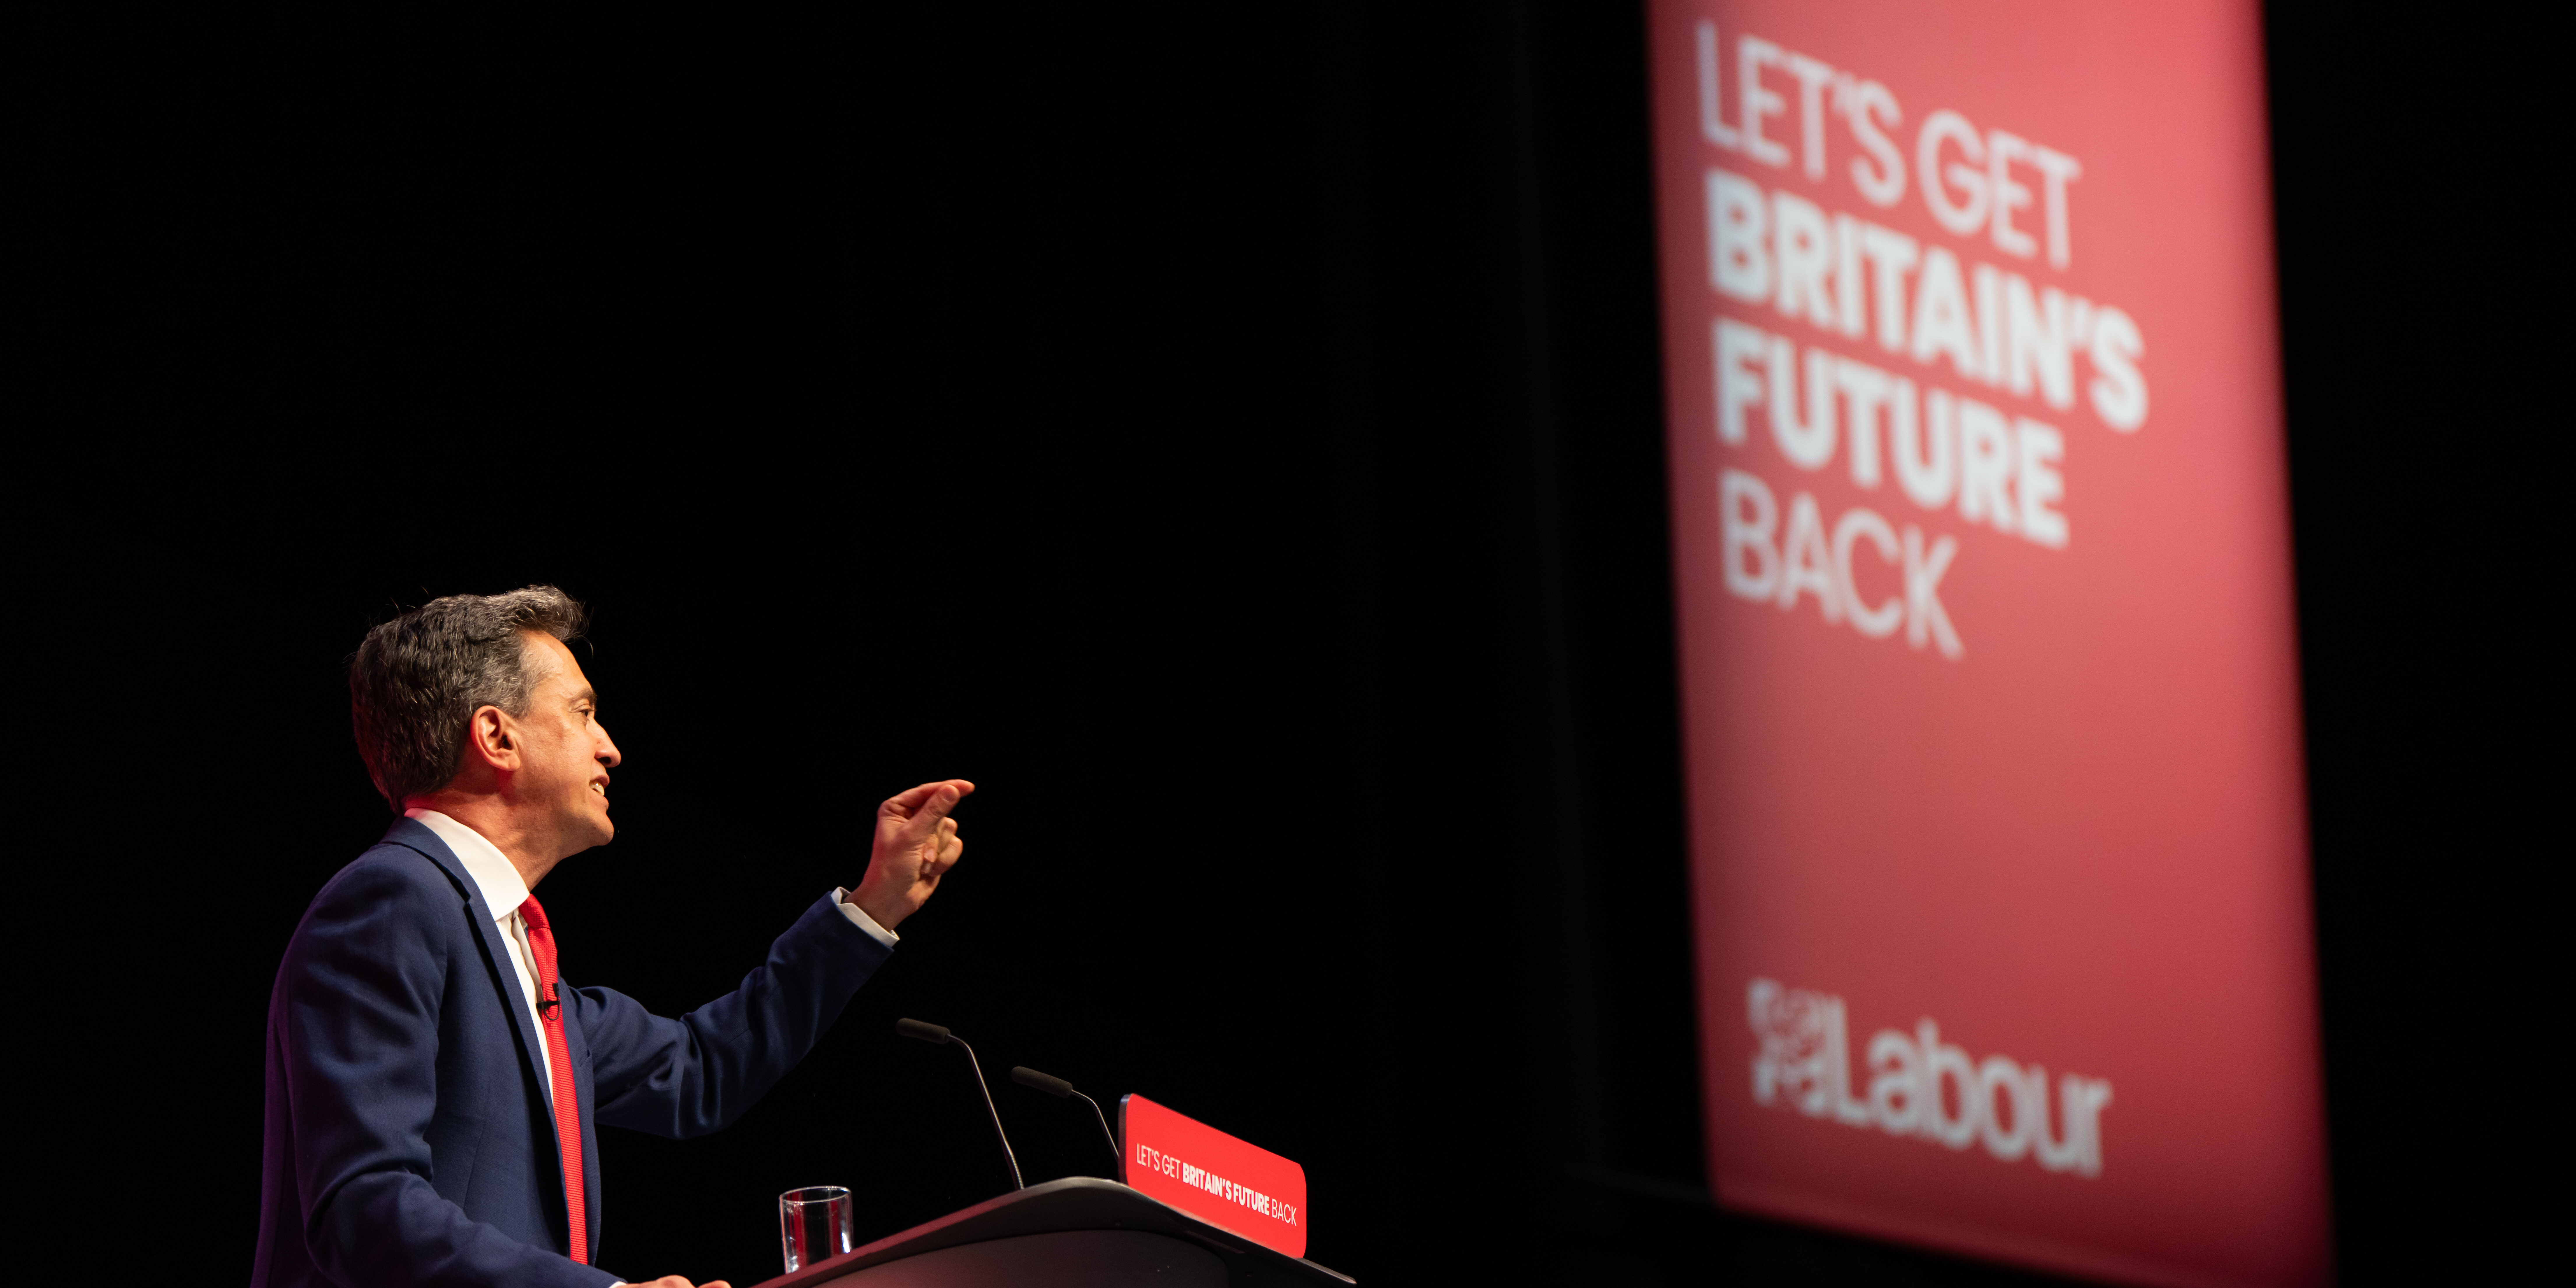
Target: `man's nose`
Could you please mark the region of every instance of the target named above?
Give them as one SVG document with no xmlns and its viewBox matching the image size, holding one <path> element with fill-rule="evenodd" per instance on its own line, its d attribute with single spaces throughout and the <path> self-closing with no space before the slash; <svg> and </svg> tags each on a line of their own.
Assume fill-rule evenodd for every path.
<svg viewBox="0 0 2576 1288">
<path fill-rule="evenodd" d="M 606 767 L 613 769 L 622 762 L 622 757 L 614 743 L 602 729 L 594 758 Z"/>
</svg>

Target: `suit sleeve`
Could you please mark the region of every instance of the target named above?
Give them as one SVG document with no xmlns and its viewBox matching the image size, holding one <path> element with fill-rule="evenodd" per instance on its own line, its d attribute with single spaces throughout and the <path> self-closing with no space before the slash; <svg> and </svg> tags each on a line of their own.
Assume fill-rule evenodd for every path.
<svg viewBox="0 0 2576 1288">
<path fill-rule="evenodd" d="M 294 1166 L 307 1246 L 321 1272 L 342 1284 L 389 1288 L 507 1285 L 601 1288 L 615 1276 L 517 1240 L 467 1214 L 432 1188 L 428 1136 L 435 1108 L 439 1020 L 453 939 L 436 933 L 443 922 L 459 917 L 460 898 L 442 877 L 398 862 L 361 863 L 344 872 L 318 899 L 291 950 L 280 980 L 283 1025 L 277 1031 L 297 1146 Z"/>
<path fill-rule="evenodd" d="M 764 963 L 745 977 L 738 989 L 675 1020 L 652 1015 L 631 998 L 604 988 L 577 988 L 569 994 L 591 1048 L 596 1122 L 677 1138 L 717 1131 L 741 1116 L 813 1047 L 858 989 L 891 956 L 892 948 L 852 923 L 828 895 L 807 910 L 772 946 Z"/>
</svg>

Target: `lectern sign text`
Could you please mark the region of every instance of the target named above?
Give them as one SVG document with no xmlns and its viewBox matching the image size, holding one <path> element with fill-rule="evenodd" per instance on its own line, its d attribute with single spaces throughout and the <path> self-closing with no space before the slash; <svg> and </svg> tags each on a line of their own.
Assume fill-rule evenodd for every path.
<svg viewBox="0 0 2576 1288">
<path fill-rule="evenodd" d="M 1201 1220 L 1290 1256 L 1303 1256 L 1307 1242 L 1306 1181 L 1301 1165 L 1218 1131 L 1139 1096 L 1129 1095 L 1120 1100 L 1121 1180 L 1130 1187 Z"/>
</svg>

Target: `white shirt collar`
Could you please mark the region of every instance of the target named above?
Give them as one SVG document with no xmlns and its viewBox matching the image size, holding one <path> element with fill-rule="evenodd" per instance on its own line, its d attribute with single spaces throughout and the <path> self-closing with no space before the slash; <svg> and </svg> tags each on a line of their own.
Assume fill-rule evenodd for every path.
<svg viewBox="0 0 2576 1288">
<path fill-rule="evenodd" d="M 417 807 L 405 810 L 405 817 L 419 821 L 445 842 L 475 882 L 497 923 L 515 915 L 530 893 L 511 861 L 479 832 L 441 812 Z"/>
</svg>

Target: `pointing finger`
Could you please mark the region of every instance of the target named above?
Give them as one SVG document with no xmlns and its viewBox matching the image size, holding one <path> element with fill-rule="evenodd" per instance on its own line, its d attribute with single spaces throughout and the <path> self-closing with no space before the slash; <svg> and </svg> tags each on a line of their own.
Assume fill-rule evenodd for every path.
<svg viewBox="0 0 2576 1288">
<path fill-rule="evenodd" d="M 879 808 L 879 818 L 910 818 L 926 804 L 936 799 L 944 789 L 953 789 L 961 796 L 974 791 L 974 784 L 965 780 L 941 780 L 919 785 L 888 799 Z M 945 814 L 944 806 L 937 813 Z"/>
<path fill-rule="evenodd" d="M 911 817 L 911 826 L 907 830 L 925 836 L 934 825 L 946 819 L 947 815 L 964 796 L 973 790 L 973 784 L 962 780 L 946 780 L 924 785 L 904 794 L 906 798 L 917 792 L 927 793 Z"/>
<path fill-rule="evenodd" d="M 879 817 L 910 818 L 944 783 L 930 783 L 920 785 L 895 795 L 881 804 L 879 811 Z"/>
</svg>

